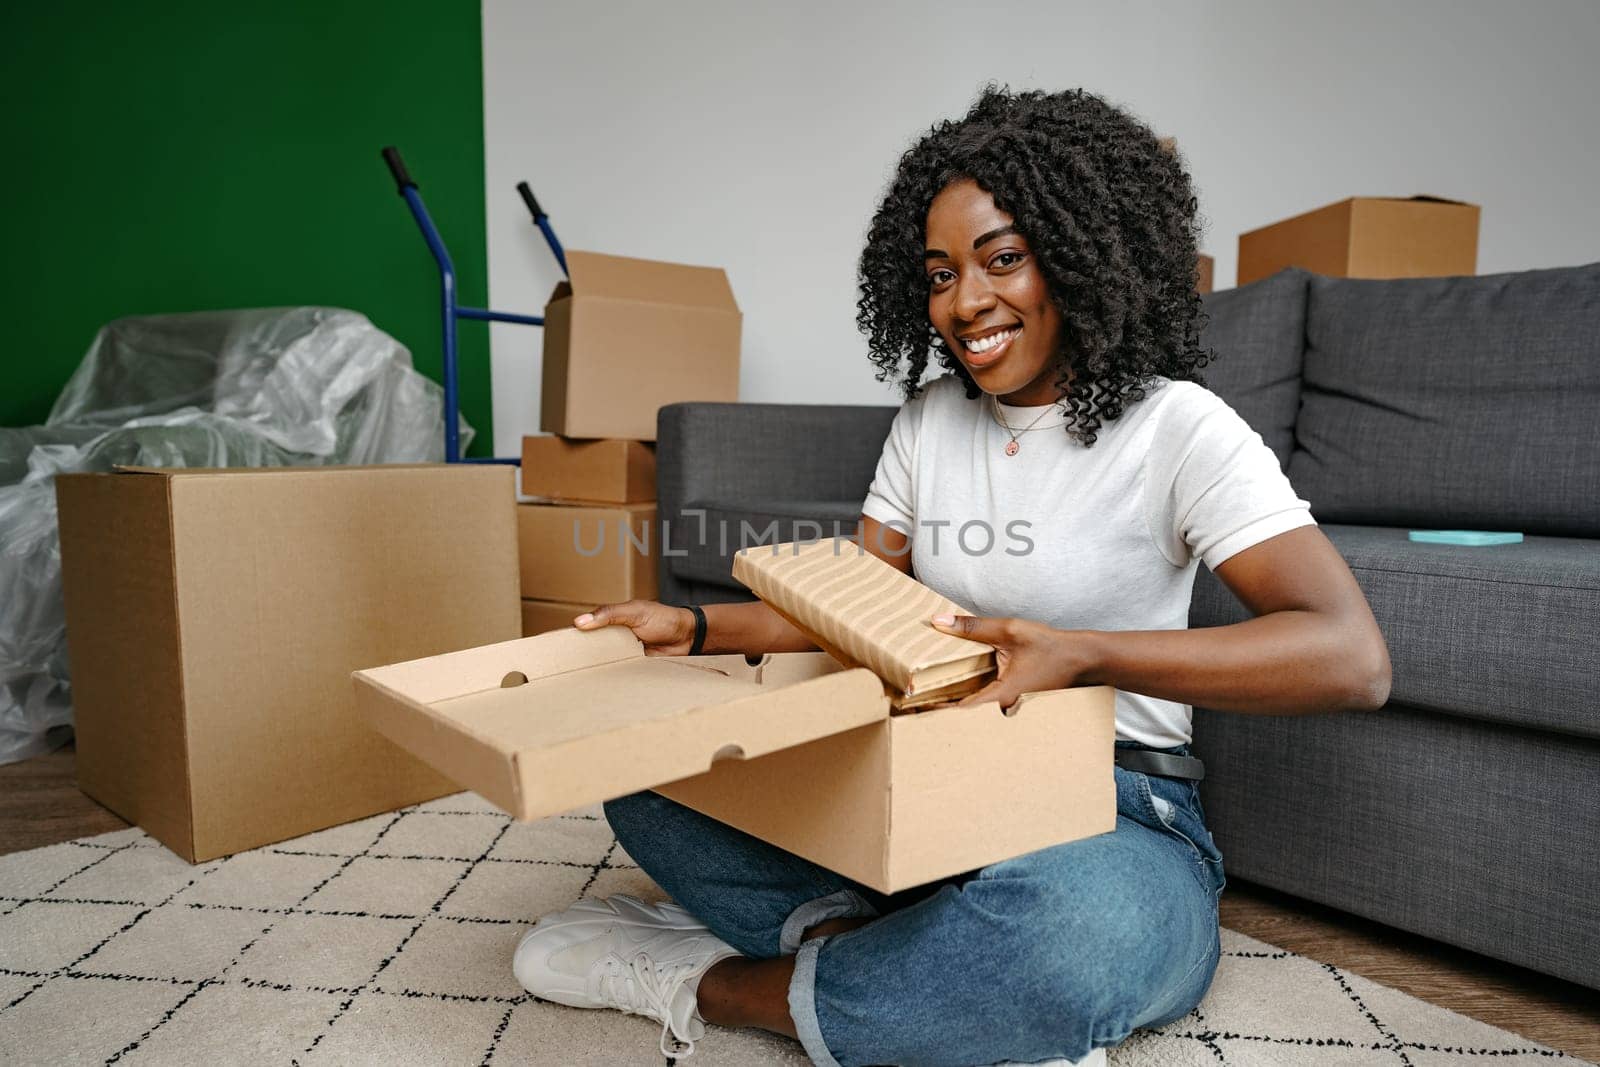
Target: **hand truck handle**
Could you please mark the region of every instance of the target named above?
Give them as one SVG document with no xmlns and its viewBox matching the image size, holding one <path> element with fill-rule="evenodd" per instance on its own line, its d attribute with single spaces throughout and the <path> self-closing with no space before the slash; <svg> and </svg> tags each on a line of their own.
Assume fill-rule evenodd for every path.
<svg viewBox="0 0 1600 1067">
<path fill-rule="evenodd" d="M 406 188 L 416 188 L 417 184 L 409 175 L 399 151 L 395 146 L 387 146 L 382 149 L 382 155 L 396 183 L 399 195 L 404 196 Z"/>
<path fill-rule="evenodd" d="M 530 212 L 535 223 L 541 219 L 547 217 L 526 181 L 517 183 L 516 189 L 521 196 Z"/>
</svg>

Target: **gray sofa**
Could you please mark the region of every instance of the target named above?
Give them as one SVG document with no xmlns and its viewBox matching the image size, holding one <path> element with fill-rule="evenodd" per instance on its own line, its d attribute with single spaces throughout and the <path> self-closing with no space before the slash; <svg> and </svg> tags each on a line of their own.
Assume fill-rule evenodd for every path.
<svg viewBox="0 0 1600 1067">
<path fill-rule="evenodd" d="M 1381 713 L 1299 717 L 1244 716 L 1196 709 L 1195 750 L 1209 765 L 1203 800 L 1231 875 L 1600 989 L 1600 550 L 1600 265 L 1495 276 L 1393 281 L 1337 280 L 1294 271 L 1209 297 L 1205 344 L 1217 351 L 1206 381 L 1260 432 L 1362 585 L 1389 644 L 1395 673 L 1390 703 Z M 895 408 L 692 404 L 663 408 L 659 424 L 658 480 L 661 514 L 669 524 L 661 575 L 662 600 L 698 604 L 748 598 L 728 573 L 739 539 L 781 540 L 852 530 Z M 1190 626 L 1221 625 L 1246 618 L 1244 608 L 1203 566 L 1196 583 Z M 1443 528 L 1521 531 L 1522 544 L 1461 548 L 1409 542 L 1407 530 Z"/>
</svg>

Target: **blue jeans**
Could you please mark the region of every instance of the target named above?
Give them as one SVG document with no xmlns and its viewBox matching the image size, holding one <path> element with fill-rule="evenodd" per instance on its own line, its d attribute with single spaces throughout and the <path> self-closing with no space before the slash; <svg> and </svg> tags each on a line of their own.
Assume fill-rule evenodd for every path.
<svg viewBox="0 0 1600 1067">
<path fill-rule="evenodd" d="M 935 1067 L 1084 1057 L 1093 1047 L 1116 1046 L 1136 1027 L 1160 1025 L 1185 1015 L 1204 996 L 1219 959 L 1217 900 L 1224 882 L 1220 854 L 1206 829 L 1195 784 L 1115 769 L 1118 812 L 1116 831 L 1036 852 L 888 897 L 651 792 L 638 793 L 605 804 L 605 814 L 623 848 L 671 896 L 745 957 L 797 956 L 787 1001 L 801 1042 L 814 1062 L 824 1066 L 882 1064 Z M 876 916 L 872 922 L 834 937 L 803 939 L 804 931 L 833 917 Z"/>
</svg>

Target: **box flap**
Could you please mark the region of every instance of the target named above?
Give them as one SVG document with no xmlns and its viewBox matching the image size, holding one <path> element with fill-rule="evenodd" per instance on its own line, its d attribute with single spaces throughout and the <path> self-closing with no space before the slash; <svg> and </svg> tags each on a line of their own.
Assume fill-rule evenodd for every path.
<svg viewBox="0 0 1600 1067">
<path fill-rule="evenodd" d="M 354 674 L 371 725 L 522 819 L 536 818 L 700 774 L 721 758 L 748 759 L 878 721 L 889 712 L 878 678 L 864 670 L 841 671 L 831 664 L 773 674 L 776 685 L 762 685 L 747 668 L 676 657 L 646 657 L 637 639 L 624 627 L 588 632 L 565 630 Z M 501 760 L 484 758 L 492 750 Z"/>
<path fill-rule="evenodd" d="M 694 266 L 569 250 L 566 254 L 572 291 L 579 298 L 590 296 L 697 307 L 737 313 L 738 308 L 725 272 L 720 268 Z M 558 286 L 553 301 L 562 295 Z"/>
</svg>

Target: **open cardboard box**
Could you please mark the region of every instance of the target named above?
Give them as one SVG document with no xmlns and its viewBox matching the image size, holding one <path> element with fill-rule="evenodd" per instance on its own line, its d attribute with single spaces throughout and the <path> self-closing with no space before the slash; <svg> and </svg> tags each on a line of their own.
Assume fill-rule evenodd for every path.
<svg viewBox="0 0 1600 1067">
<path fill-rule="evenodd" d="M 575 438 L 610 438 L 655 441 L 659 407 L 689 401 L 730 402 L 738 401 L 742 316 L 724 270 L 569 250 L 565 256 L 569 279 L 557 285 L 545 307 L 540 427 L 544 432 Z"/>
<path fill-rule="evenodd" d="M 868 669 L 844 669 L 824 653 L 779 653 L 750 665 L 742 656 L 648 657 L 628 629 L 616 627 L 585 633 L 570 629 L 353 673 L 358 708 L 371 727 L 518 818 L 529 821 L 648 788 L 882 892 L 894 892 L 1115 827 L 1113 689 L 1089 687 L 1026 695 L 1006 714 L 994 703 L 892 716 L 882 681 Z"/>
</svg>

